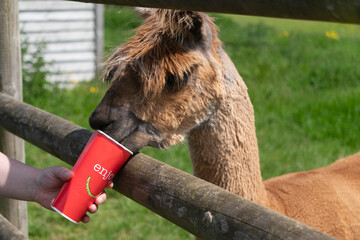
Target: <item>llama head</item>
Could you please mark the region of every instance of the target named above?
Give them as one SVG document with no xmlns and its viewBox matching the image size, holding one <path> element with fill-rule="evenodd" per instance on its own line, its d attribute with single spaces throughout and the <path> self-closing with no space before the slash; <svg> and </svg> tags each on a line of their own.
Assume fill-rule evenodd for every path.
<svg viewBox="0 0 360 240">
<path fill-rule="evenodd" d="M 137 29 L 136 33 L 129 41 L 118 48 L 107 61 L 103 80 L 112 82 L 105 95 L 90 117 L 90 125 L 95 129 L 100 129 L 107 133 L 126 146 L 135 151 L 147 145 L 160 148 L 164 148 L 182 140 L 187 132 L 209 119 L 219 103 L 222 96 L 223 90 L 221 83 L 223 68 L 218 52 L 221 44 L 217 37 L 216 28 L 210 17 L 202 13 L 188 11 L 141 8 L 137 10 L 144 19 L 143 24 Z"/>
</svg>

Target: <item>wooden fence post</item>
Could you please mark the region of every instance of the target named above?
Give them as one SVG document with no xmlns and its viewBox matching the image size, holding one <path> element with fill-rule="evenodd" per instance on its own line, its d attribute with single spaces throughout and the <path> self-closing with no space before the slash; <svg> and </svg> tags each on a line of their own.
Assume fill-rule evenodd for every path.
<svg viewBox="0 0 360 240">
<path fill-rule="evenodd" d="M 18 21 L 18 0 L 1 0 L 0 3 L 0 92 L 8 94 L 18 100 L 22 101 L 22 81 L 21 56 Z M 27 206 L 26 202 L 3 198 L 0 198 L 0 213 L 4 216 L 16 227 L 27 236 L 28 235 L 27 212 Z M 0 127 L 0 151 L 9 156 L 25 163 L 24 141 Z"/>
<path fill-rule="evenodd" d="M 95 49 L 96 63 L 95 70 L 96 68 L 96 72 L 95 74 L 96 78 L 100 78 L 101 77 L 103 68 L 102 69 L 103 59 L 103 55 L 104 35 L 104 6 L 100 4 L 96 4 L 98 5 L 95 5 L 95 36 L 96 40 Z"/>
</svg>

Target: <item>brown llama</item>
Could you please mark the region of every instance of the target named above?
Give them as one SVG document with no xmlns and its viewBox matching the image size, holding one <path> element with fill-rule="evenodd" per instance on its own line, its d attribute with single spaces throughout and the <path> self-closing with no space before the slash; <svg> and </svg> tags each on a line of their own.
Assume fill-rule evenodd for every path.
<svg viewBox="0 0 360 240">
<path fill-rule="evenodd" d="M 341 239 L 360 239 L 360 154 L 342 159 L 327 167 L 305 172 L 289 174 L 271 179 L 263 182 L 260 170 L 258 148 L 254 120 L 254 112 L 245 84 L 231 61 L 223 49 L 217 35 L 217 28 L 210 17 L 202 13 L 187 11 L 148 9 L 140 9 L 140 13 L 144 18 L 144 22 L 130 40 L 118 48 L 108 60 L 104 80 L 113 82 L 105 95 L 90 117 L 90 124 L 95 129 L 101 129 L 132 150 L 137 151 L 145 146 L 165 148 L 187 138 L 194 175 L 244 197 L 304 223 L 318 230 Z"/>
</svg>

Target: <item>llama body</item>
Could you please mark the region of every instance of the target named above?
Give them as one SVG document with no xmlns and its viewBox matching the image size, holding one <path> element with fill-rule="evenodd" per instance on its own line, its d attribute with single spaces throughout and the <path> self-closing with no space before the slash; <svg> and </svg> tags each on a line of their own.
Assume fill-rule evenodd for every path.
<svg viewBox="0 0 360 240">
<path fill-rule="evenodd" d="M 359 218 L 360 208 L 359 204 L 360 184 L 360 153 L 339 160 L 327 167 L 313 170 L 305 172 L 293 173 L 273 178 L 263 182 L 267 191 L 269 200 L 267 206 L 273 210 L 300 221 L 318 230 L 341 239 L 358 239 L 360 235 L 360 222 Z"/>
<path fill-rule="evenodd" d="M 90 125 L 96 129 L 101 129 L 135 152 L 147 145 L 162 148 L 169 146 L 187 138 L 194 175 L 253 201 L 300 221 L 321 231 L 342 239 L 356 239 L 360 237 L 360 155 L 355 155 L 337 162 L 326 168 L 300 173 L 289 174 L 268 180 L 263 183 L 261 175 L 253 109 L 245 84 L 231 61 L 222 48 L 216 32 L 216 27 L 207 15 L 189 11 L 182 11 L 141 9 L 140 13 L 144 16 L 144 23 L 133 38 L 118 49 L 108 60 L 104 80 L 113 81 L 101 102 L 90 117 Z"/>
</svg>

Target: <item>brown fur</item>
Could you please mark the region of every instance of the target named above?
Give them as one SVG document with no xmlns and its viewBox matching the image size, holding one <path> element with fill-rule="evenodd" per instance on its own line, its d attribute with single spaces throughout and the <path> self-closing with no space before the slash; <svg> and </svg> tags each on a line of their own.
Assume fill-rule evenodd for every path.
<svg viewBox="0 0 360 240">
<path fill-rule="evenodd" d="M 202 14 L 188 11 L 169 11 L 161 9 L 155 9 L 152 14 L 146 18 L 144 24 L 138 28 L 135 36 L 129 41 L 123 45 L 109 58 L 105 75 L 105 80 L 117 79 L 121 76 L 122 72 L 127 70 L 130 67 L 140 74 L 141 85 L 146 96 L 159 94 L 165 86 L 167 77 L 173 76 L 177 79 L 176 84 L 181 85 L 181 79 L 192 71 L 192 68 L 196 68 L 199 61 L 195 51 L 188 53 L 195 41 L 202 39 L 202 35 L 192 30 L 203 21 Z M 211 46 L 216 50 L 220 42 L 215 40 Z M 212 25 L 212 31 L 216 32 L 215 25 Z M 183 43 L 186 41 L 187 46 Z M 209 20 L 209 24 L 213 23 Z"/>
<path fill-rule="evenodd" d="M 360 189 L 360 152 L 355 155 L 339 160 L 327 167 L 300 173 L 293 173 L 271 179 L 264 182 L 266 189 L 268 193 L 269 201 L 268 207 L 273 209 L 285 215 L 303 222 L 308 225 L 341 239 L 359 239 L 360 233 L 360 223 L 359 219 L 360 207 L 359 203 Z"/>
<path fill-rule="evenodd" d="M 231 61 L 222 48 L 216 32 L 216 27 L 207 15 L 197 12 L 150 9 L 140 9 L 141 14 L 145 17 L 143 25 L 138 28 L 135 36 L 117 50 L 108 60 L 104 79 L 113 82 L 106 94 L 90 118 L 90 122 L 93 127 L 102 129 L 130 148 L 136 150 L 146 145 L 163 148 L 178 142 L 187 136 L 191 159 L 195 175 L 235 193 L 307 224 L 321 231 L 342 239 L 356 239 L 360 237 L 360 154 L 340 160 L 328 167 L 306 172 L 289 174 L 268 180 L 263 183 L 261 177 L 253 108 L 245 84 Z"/>
</svg>

